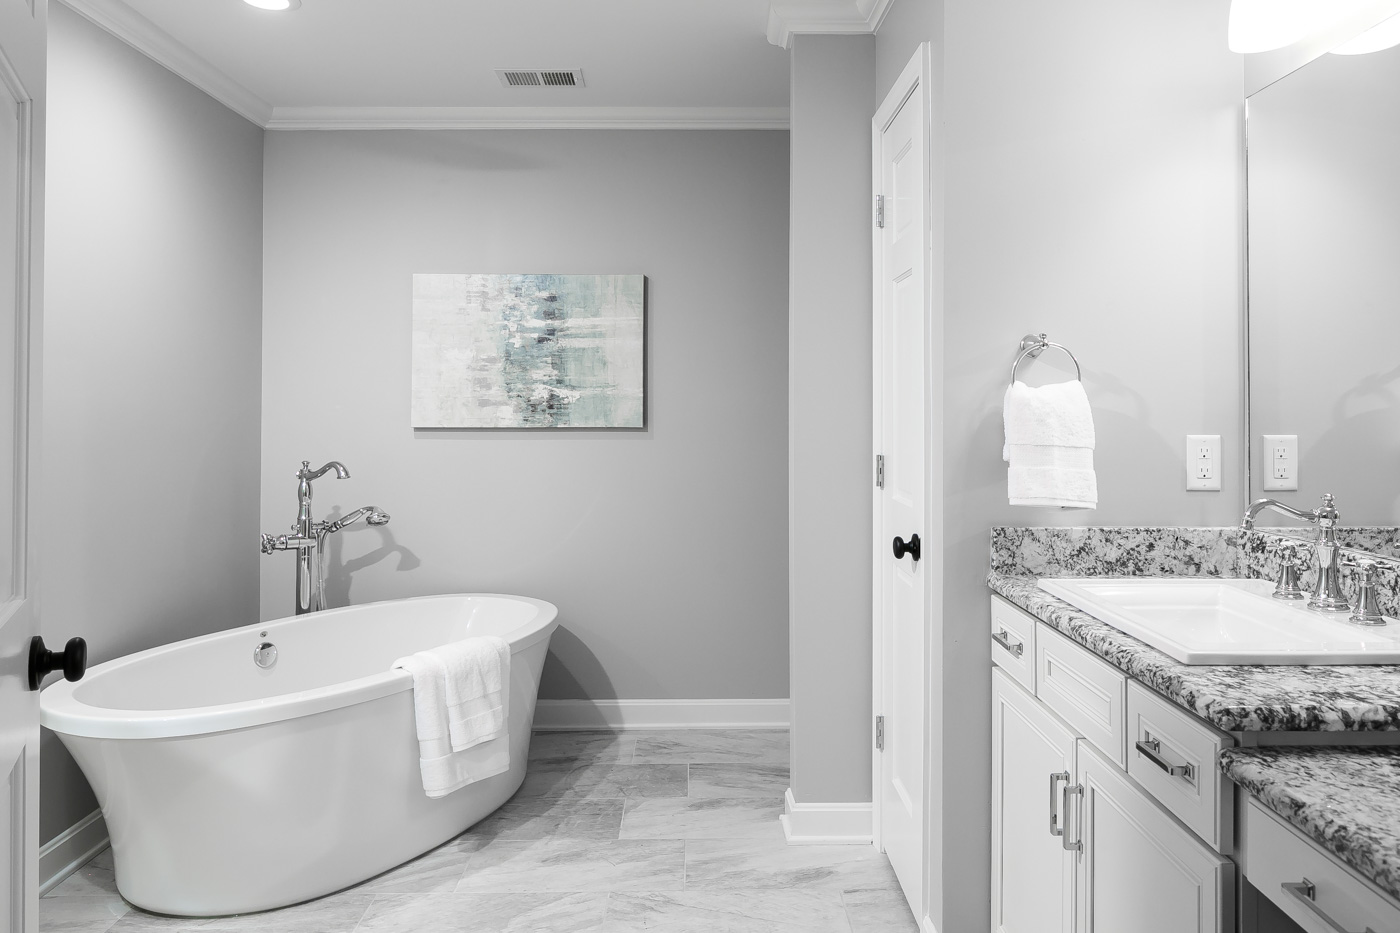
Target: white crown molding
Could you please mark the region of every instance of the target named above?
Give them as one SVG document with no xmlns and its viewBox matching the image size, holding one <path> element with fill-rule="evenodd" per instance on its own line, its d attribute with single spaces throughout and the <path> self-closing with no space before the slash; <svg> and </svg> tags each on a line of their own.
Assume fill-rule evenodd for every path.
<svg viewBox="0 0 1400 933">
<path fill-rule="evenodd" d="M 738 129 L 787 130 L 790 122 L 788 108 L 608 107 L 275 107 L 266 128 L 270 130 L 501 129 Z"/>
<path fill-rule="evenodd" d="M 893 0 L 772 0 L 769 7 L 767 38 L 770 43 L 789 50 L 794 34 L 852 35 L 872 35 L 877 32 Z"/>
<path fill-rule="evenodd" d="M 606 729 L 624 731 L 635 729 L 787 729 L 790 721 L 790 701 L 786 699 L 693 699 L 673 700 L 653 699 L 631 700 L 558 700 L 542 699 L 537 701 L 533 726 L 537 730 L 587 730 Z"/>
<path fill-rule="evenodd" d="M 65 5 L 257 125 L 264 127 L 273 114 L 273 107 L 146 18 L 119 0 L 61 0 Z"/>
</svg>

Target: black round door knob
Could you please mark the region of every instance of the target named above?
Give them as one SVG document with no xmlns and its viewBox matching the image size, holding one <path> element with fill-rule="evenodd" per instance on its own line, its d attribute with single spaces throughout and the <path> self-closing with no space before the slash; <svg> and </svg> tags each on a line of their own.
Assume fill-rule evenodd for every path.
<svg viewBox="0 0 1400 933">
<path fill-rule="evenodd" d="M 66 680 L 76 682 L 84 675 L 87 664 L 87 649 L 85 639 L 78 637 L 70 638 L 62 652 L 47 650 L 42 636 L 34 636 L 31 640 L 29 663 L 29 684 L 31 690 L 38 690 L 44 676 L 52 672 L 61 670 Z"/>
<path fill-rule="evenodd" d="M 913 534 L 907 543 L 900 537 L 894 537 L 893 542 L 893 552 L 896 559 L 902 559 L 906 553 L 912 556 L 913 561 L 917 562 L 921 555 L 921 542 L 918 534 Z"/>
</svg>

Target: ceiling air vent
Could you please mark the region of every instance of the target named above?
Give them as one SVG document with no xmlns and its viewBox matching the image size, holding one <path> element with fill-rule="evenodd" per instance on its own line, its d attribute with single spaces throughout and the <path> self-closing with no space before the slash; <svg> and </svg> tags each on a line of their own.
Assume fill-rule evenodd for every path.
<svg viewBox="0 0 1400 933">
<path fill-rule="evenodd" d="M 582 70 L 517 70 L 497 69 L 496 74 L 503 87 L 584 87 L 584 82 Z"/>
</svg>

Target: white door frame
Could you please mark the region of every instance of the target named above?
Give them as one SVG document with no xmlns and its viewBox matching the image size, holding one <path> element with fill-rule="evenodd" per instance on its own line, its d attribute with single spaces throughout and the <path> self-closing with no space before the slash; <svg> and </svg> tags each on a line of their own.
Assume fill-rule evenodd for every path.
<svg viewBox="0 0 1400 933">
<path fill-rule="evenodd" d="M 943 332 L 941 316 L 935 316 L 934 308 L 942 305 L 932 297 L 942 288 L 941 278 L 935 278 L 933 143 L 931 49 L 929 43 L 921 43 L 878 109 L 872 121 L 872 208 L 881 191 L 882 133 L 915 90 L 924 87 L 925 256 L 924 260 L 926 317 L 924 359 L 928 444 L 926 455 L 924 536 L 922 542 L 925 582 L 926 669 L 942 652 L 935 640 L 941 638 L 943 561 L 942 447 L 943 417 L 941 371 Z M 872 616 L 873 641 L 872 714 L 884 715 L 884 670 L 882 564 L 889 556 L 889 539 L 883 526 L 883 492 L 874 482 L 875 459 L 884 449 L 882 399 L 884 369 L 881 339 L 883 245 L 882 230 L 872 222 L 873 399 L 872 478 Z M 872 829 L 874 845 L 883 851 L 881 802 L 882 756 L 872 745 Z M 923 833 L 925 874 L 932 862 L 929 856 L 936 843 L 928 831 L 929 817 L 938 801 L 929 800 L 926 792 Z M 927 744 L 925 760 L 925 786 L 932 785 L 933 769 L 932 743 Z M 925 695 L 926 724 L 931 726 L 936 705 L 932 695 Z M 929 882 L 925 877 L 922 901 L 927 911 Z M 927 917 L 918 918 L 924 929 L 933 930 Z"/>
</svg>

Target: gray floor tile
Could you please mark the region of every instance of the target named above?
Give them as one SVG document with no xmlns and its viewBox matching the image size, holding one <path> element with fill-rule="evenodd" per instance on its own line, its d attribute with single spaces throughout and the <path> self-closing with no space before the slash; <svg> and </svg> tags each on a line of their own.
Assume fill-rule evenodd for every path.
<svg viewBox="0 0 1400 933">
<path fill-rule="evenodd" d="M 85 865 L 54 888 L 46 897 L 81 896 L 118 896 L 115 880 L 112 850 L 108 847 L 94 857 Z"/>
<path fill-rule="evenodd" d="M 843 898 L 852 933 L 919 933 L 919 926 L 905 899 L 902 890 L 888 888 L 844 891 Z"/>
<path fill-rule="evenodd" d="M 507 840 L 530 840 L 552 838 L 579 838 L 616 839 L 619 835 L 625 803 L 623 799 L 588 799 L 516 797 L 469 830 L 467 836 L 482 837 Z"/>
<path fill-rule="evenodd" d="M 788 765 L 790 758 L 789 737 L 787 731 L 723 731 L 691 730 L 656 734 L 638 733 L 633 759 L 635 763 L 685 762 L 690 764 L 705 763 L 738 763 Z"/>
<path fill-rule="evenodd" d="M 601 930 L 607 899 L 607 894 L 561 893 L 531 893 L 527 894 L 464 894 L 392 895 L 376 897 L 355 933 L 590 933 Z"/>
<path fill-rule="evenodd" d="M 457 889 L 458 893 L 502 891 L 655 891 L 678 890 L 683 887 L 685 874 L 684 844 L 681 840 L 571 841 L 550 840 L 537 842 L 494 842 L 474 854 Z"/>
<path fill-rule="evenodd" d="M 809 845 L 789 846 L 783 841 L 748 841 L 728 839 L 686 841 L 686 869 L 687 889 L 783 889 L 798 888 L 817 889 L 837 893 L 853 889 L 898 890 L 898 883 L 885 855 L 869 845 Z"/>
<path fill-rule="evenodd" d="M 667 933 L 851 933 L 841 896 L 809 891 L 748 893 L 688 892 L 676 893 L 614 894 L 609 897 L 605 927 L 608 933 L 632 933 L 636 931 L 663 931 Z"/>
<path fill-rule="evenodd" d="M 705 763 L 689 764 L 689 796 L 710 798 L 731 797 L 782 797 L 790 784 L 789 764 Z"/>
<path fill-rule="evenodd" d="M 117 923 L 129 911 L 129 907 L 118 897 L 106 896 L 67 896 L 41 898 L 38 907 L 39 933 L 104 933 Z"/>
<path fill-rule="evenodd" d="M 538 760 L 563 759 L 583 759 L 631 761 L 637 739 L 634 734 L 609 732 L 542 732 L 533 734 L 528 758 L 532 763 Z"/>
<path fill-rule="evenodd" d="M 628 799 L 621 827 L 621 838 L 740 839 L 783 840 L 783 834 L 778 818 L 784 810 L 781 798 L 687 798 Z"/>
<path fill-rule="evenodd" d="M 687 766 L 683 764 L 634 764 L 609 761 L 556 759 L 531 762 L 523 785 L 516 797 L 563 797 L 586 798 L 658 797 L 684 797 L 687 792 Z"/>
<path fill-rule="evenodd" d="M 484 844 L 485 838 L 465 836 L 453 840 L 422 856 L 354 887 L 352 891 L 362 894 L 419 894 L 452 892 L 461 879 L 467 862 L 472 853 Z"/>
<path fill-rule="evenodd" d="M 370 895 L 352 892 L 333 895 L 283 909 L 229 917 L 205 918 L 184 918 L 160 916 L 133 909 L 112 927 L 112 933 L 171 933 L 175 931 L 200 931 L 204 933 L 353 933 L 372 899 Z"/>
</svg>

